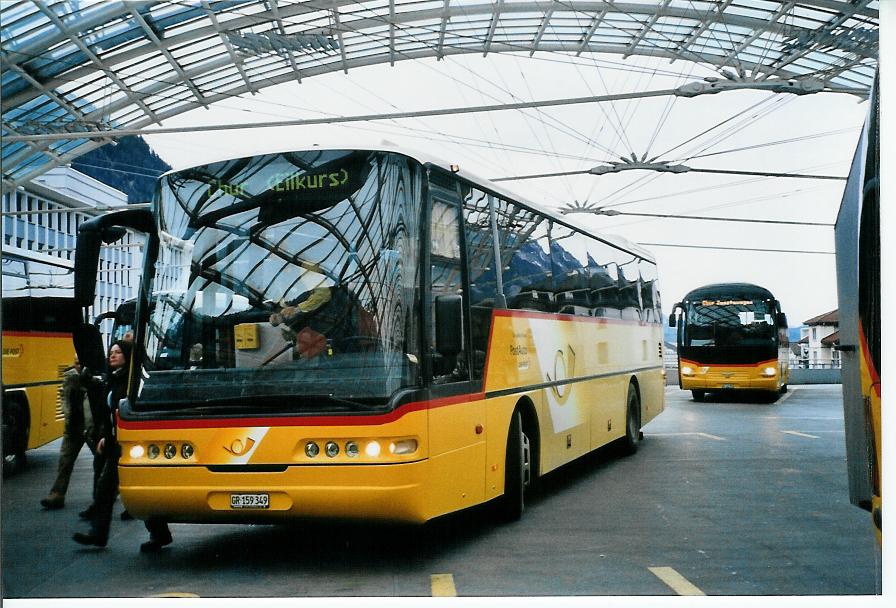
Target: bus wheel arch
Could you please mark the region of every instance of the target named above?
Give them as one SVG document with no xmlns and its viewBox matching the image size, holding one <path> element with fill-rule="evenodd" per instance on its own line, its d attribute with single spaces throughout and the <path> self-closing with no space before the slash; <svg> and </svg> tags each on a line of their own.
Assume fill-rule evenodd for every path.
<svg viewBox="0 0 896 608">
<path fill-rule="evenodd" d="M 23 391 L 6 391 L 3 395 L 2 428 L 3 436 L 3 467 L 2 472 L 4 476 L 11 476 L 21 471 L 26 466 L 26 452 L 29 440 L 30 424 L 30 410 L 27 397 Z"/>
<path fill-rule="evenodd" d="M 637 379 L 633 376 L 630 380 L 627 390 L 625 405 L 625 434 L 622 444 L 623 452 L 628 455 L 633 454 L 637 451 L 639 442 L 641 438 L 641 426 L 642 414 L 641 409 L 642 405 L 639 385 Z"/>
</svg>

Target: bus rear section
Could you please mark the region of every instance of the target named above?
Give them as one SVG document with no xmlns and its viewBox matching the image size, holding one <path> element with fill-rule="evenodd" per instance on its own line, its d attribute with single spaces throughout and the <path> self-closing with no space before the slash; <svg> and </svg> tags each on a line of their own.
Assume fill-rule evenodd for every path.
<svg viewBox="0 0 896 608">
<path fill-rule="evenodd" d="M 61 388 L 64 372 L 73 365 L 75 355 L 71 334 L 79 319 L 79 311 L 71 296 L 72 268 L 66 261 L 39 261 L 37 255 L 24 252 L 20 255 L 4 252 L 3 265 L 2 334 L 2 375 L 3 393 L 2 408 L 3 470 L 5 474 L 14 474 L 25 466 L 27 450 L 41 446 L 62 436 L 64 428 Z"/>
<path fill-rule="evenodd" d="M 702 400 L 707 392 L 726 391 L 757 391 L 773 399 L 786 390 L 789 374 L 789 358 L 786 316 L 781 312 L 780 304 L 768 290 L 752 284 L 738 283 L 709 285 L 691 291 L 674 308 L 669 324 L 677 327 L 679 385 L 684 390 L 690 390 L 695 400 Z"/>
<path fill-rule="evenodd" d="M 869 112 L 858 143 L 842 198 L 835 228 L 836 261 L 844 418 L 850 502 L 870 512 L 879 546 L 882 538 L 882 421 L 883 414 L 881 366 L 882 336 L 880 190 L 879 97 L 877 80 L 872 91 Z"/>
</svg>

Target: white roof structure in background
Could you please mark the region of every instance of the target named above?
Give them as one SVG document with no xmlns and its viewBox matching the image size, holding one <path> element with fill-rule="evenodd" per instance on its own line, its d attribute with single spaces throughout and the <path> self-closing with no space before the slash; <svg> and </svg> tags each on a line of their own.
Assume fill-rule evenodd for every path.
<svg viewBox="0 0 896 608">
<path fill-rule="evenodd" d="M 372 0 L 362 3 L 339 0 L 237 0 L 153 1 L 24 0 L 3 2 L 0 10 L 3 191 L 15 187 L 116 137 L 115 130 L 150 127 L 178 114 L 278 84 L 369 65 L 457 54 L 560 52 L 650 56 L 715 65 L 722 83 L 806 92 L 837 91 L 866 95 L 874 78 L 878 50 L 879 2 L 868 0 L 632 0 L 628 1 L 436 0 Z"/>
</svg>

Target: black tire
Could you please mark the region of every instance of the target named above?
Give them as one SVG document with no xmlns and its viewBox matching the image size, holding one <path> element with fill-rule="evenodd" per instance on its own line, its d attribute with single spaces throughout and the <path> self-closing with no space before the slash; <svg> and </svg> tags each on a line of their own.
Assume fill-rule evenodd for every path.
<svg viewBox="0 0 896 608">
<path fill-rule="evenodd" d="M 626 433 L 622 443 L 622 450 L 624 455 L 631 455 L 637 452 L 641 435 L 640 431 L 641 427 L 640 422 L 640 401 L 638 392 L 634 385 L 630 383 L 626 401 Z"/>
<path fill-rule="evenodd" d="M 520 519 L 524 511 L 525 506 L 524 501 L 525 490 L 531 477 L 531 459 L 529 439 L 523 431 L 521 413 L 517 409 L 512 415 L 508 434 L 505 461 L 505 490 L 504 495 L 500 501 L 500 514 L 502 521 L 516 521 Z"/>
<path fill-rule="evenodd" d="M 787 393 L 788 391 L 788 386 L 787 384 L 783 384 L 780 389 L 780 392 L 782 395 Z"/>
<path fill-rule="evenodd" d="M 692 396 L 694 401 L 699 402 L 703 401 L 705 396 L 705 391 L 703 390 L 692 390 Z"/>
<path fill-rule="evenodd" d="M 4 477 L 12 476 L 22 471 L 26 465 L 26 455 L 28 436 L 27 421 L 24 404 L 17 398 L 7 398 L 3 406 L 2 418 L 3 462 L 2 473 Z"/>
</svg>

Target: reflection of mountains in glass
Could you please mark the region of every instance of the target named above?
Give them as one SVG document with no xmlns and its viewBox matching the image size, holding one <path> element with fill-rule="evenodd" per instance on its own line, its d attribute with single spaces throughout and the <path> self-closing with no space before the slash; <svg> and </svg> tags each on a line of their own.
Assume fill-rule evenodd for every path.
<svg viewBox="0 0 896 608">
<path fill-rule="evenodd" d="M 510 261 L 509 268 L 504 275 L 505 292 L 509 297 L 525 290 L 534 290 L 552 292 L 563 292 L 587 289 L 592 290 L 615 286 L 616 282 L 602 265 L 598 264 L 589 254 L 587 258 L 587 267 L 583 267 L 581 262 L 557 243 L 551 243 L 551 255 L 544 251 L 538 242 L 530 241 L 521 246 Z"/>
</svg>

